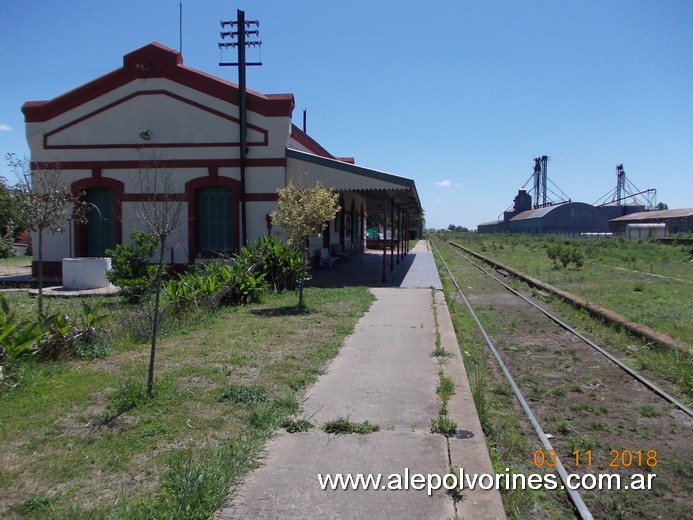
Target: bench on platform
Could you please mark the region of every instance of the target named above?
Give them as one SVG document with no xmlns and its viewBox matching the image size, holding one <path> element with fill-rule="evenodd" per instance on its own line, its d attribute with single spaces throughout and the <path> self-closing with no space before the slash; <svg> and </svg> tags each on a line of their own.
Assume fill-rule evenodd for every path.
<svg viewBox="0 0 693 520">
<path fill-rule="evenodd" d="M 322 248 L 320 255 L 320 267 L 324 266 L 329 268 L 333 267 L 338 262 L 339 258 L 331 255 L 328 248 Z"/>
</svg>

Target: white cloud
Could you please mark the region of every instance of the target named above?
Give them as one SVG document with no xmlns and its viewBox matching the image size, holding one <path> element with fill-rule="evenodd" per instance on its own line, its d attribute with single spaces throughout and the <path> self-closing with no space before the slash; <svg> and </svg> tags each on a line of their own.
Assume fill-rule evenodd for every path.
<svg viewBox="0 0 693 520">
<path fill-rule="evenodd" d="M 444 179 L 446 180 L 439 181 L 434 183 L 435 185 L 443 187 L 448 187 L 452 186 L 452 181 L 448 179 Z"/>
<path fill-rule="evenodd" d="M 12 131 L 12 128 L 8 125 L 4 123 L 0 123 L 0 131 Z"/>
</svg>

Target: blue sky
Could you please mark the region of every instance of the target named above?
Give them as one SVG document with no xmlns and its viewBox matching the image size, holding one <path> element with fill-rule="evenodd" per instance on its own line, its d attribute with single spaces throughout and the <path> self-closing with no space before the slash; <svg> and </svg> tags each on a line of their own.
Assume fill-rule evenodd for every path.
<svg viewBox="0 0 693 520">
<path fill-rule="evenodd" d="M 549 155 L 549 178 L 574 200 L 593 203 L 616 185 L 615 165 L 623 163 L 629 179 L 639 188 L 657 188 L 659 200 L 674 208 L 693 207 L 693 4 L 690 0 L 622 1 L 412 1 L 361 0 L 251 1 L 183 0 L 183 57 L 186 65 L 236 81 L 236 68 L 219 67 L 219 19 L 235 19 L 236 9 L 246 10 L 246 19 L 260 19 L 262 50 L 249 50 L 249 59 L 262 59 L 263 66 L 248 69 L 248 87 L 266 93 L 294 93 L 296 101 L 294 122 L 301 125 L 302 109 L 308 109 L 308 133 L 335 155 L 356 157 L 356 164 L 415 179 L 429 227 L 441 228 L 453 224 L 470 227 L 495 218 L 510 205 L 518 188 L 531 176 L 534 156 Z M 0 23 L 0 153 L 28 154 L 20 108 L 24 101 L 50 99 L 121 66 L 123 54 L 154 41 L 179 49 L 179 0 L 67 1 L 15 0 L 4 3 Z M 9 175 L 3 162 L 0 173 Z M 222 57 L 231 60 L 231 50 Z"/>
</svg>

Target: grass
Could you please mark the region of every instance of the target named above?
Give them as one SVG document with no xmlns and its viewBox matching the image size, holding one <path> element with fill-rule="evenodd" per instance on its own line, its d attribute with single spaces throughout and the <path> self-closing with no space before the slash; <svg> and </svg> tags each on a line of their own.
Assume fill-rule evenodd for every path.
<svg viewBox="0 0 693 520">
<path fill-rule="evenodd" d="M 591 302 L 613 310 L 634 321 L 645 325 L 688 343 L 693 343 L 693 301 L 690 297 L 693 286 L 693 269 L 690 246 L 646 241 L 628 241 L 621 238 L 569 238 L 546 235 L 482 235 L 468 233 L 455 236 L 453 240 L 462 245 L 555 286 L 573 293 Z M 556 268 L 546 253 L 546 247 L 556 243 L 578 247 L 585 255 L 585 264 L 581 269 L 569 268 Z"/>
<path fill-rule="evenodd" d="M 488 444 L 495 472 L 536 473 L 538 469 L 527 463 L 539 443 L 512 396 L 503 390 L 505 383 L 494 359 L 480 347 L 484 342 L 445 271 L 439 270 L 467 370 L 474 399 Z M 629 412 L 639 420 L 636 427 L 619 419 L 613 411 L 619 405 L 601 401 L 599 393 L 584 380 L 562 380 L 559 386 L 553 379 L 539 385 L 527 374 L 516 376 L 516 382 L 527 391 L 527 395 L 545 401 L 563 397 L 571 404 L 546 415 L 547 431 L 558 436 L 557 443 L 562 452 L 593 450 L 597 453 L 608 453 L 609 445 L 620 436 L 633 438 L 633 445 L 659 438 L 655 422 L 670 411 L 664 406 L 637 406 Z M 609 350 L 634 368 L 647 367 L 646 375 L 688 404 L 693 395 L 690 385 L 692 364 L 691 357 L 680 352 L 654 347 L 599 322 L 559 300 L 536 293 L 534 297 L 543 301 L 550 310 L 601 345 L 608 345 Z M 662 500 L 662 487 L 639 502 L 643 494 L 631 493 L 620 502 L 588 493 L 589 505 L 599 512 L 599 517 L 652 518 L 662 515 L 662 511 L 673 512 L 672 517 L 678 517 L 685 508 L 674 501 Z M 502 489 L 501 494 L 509 518 L 568 518 L 574 515 L 563 494 L 541 490 L 537 492 Z M 469 291 L 476 296 L 483 293 L 474 268 L 456 259 L 457 254 L 441 246 L 440 251 L 456 277 L 476 290 Z M 480 299 L 474 306 L 483 310 L 478 313 L 482 322 L 493 319 L 490 335 L 507 333 L 515 329 L 517 317 L 490 312 L 492 306 Z M 574 349 L 561 349 L 565 366 L 578 361 Z M 509 349 L 520 366 L 527 362 L 523 355 L 523 349 L 511 344 Z M 510 281 L 523 292 L 530 292 L 524 284 Z M 497 251 L 506 251 L 513 247 L 506 241 L 502 250 L 498 242 Z M 515 254 L 522 255 L 524 250 L 516 243 Z M 568 274 L 576 280 L 582 275 L 579 271 Z M 662 478 L 659 486 L 668 486 L 667 481 Z M 526 334 L 526 326 L 517 330 Z M 667 468 L 665 463 L 658 470 Z"/>
<path fill-rule="evenodd" d="M 26 362 L 17 367 L 20 386 L 0 393 L 0 443 L 4 455 L 0 464 L 0 508 L 5 518 L 206 518 L 226 501 L 228 490 L 255 464 L 268 437 L 298 411 L 300 394 L 317 377 L 373 300 L 366 288 L 307 289 L 308 309 L 296 311 L 296 293 L 268 294 L 262 304 L 220 309 L 209 316 L 173 321 L 157 347 L 156 393 L 152 399 L 144 392 L 149 345 L 134 340 L 124 318 L 135 311 L 111 299 L 106 304 L 112 315 L 114 350 L 105 360 L 50 363 Z M 35 313 L 35 301 L 15 292 L 8 297 L 20 313 Z M 53 312 L 73 313 L 80 303 L 63 300 L 50 302 Z"/>
</svg>

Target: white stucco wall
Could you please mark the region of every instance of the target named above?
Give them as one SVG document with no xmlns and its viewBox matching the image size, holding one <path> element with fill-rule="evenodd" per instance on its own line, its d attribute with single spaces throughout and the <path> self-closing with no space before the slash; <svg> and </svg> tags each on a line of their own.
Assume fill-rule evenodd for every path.
<svg viewBox="0 0 693 520">
<path fill-rule="evenodd" d="M 141 160 L 142 151 L 157 144 L 166 146 L 164 159 L 220 159 L 239 158 L 239 146 L 223 146 L 222 143 L 239 141 L 238 123 L 225 118 L 221 114 L 238 120 L 238 106 L 164 78 L 135 80 L 63 113 L 47 121 L 27 123 L 26 134 L 34 162 L 105 161 L 125 160 L 134 161 Z M 268 158 L 283 157 L 291 122 L 289 117 L 268 117 L 248 111 L 248 130 L 249 156 L 256 158 Z M 45 134 L 48 146 L 85 146 L 88 148 L 66 149 L 43 149 L 43 139 Z M 142 140 L 140 133 L 149 130 L 151 134 L 151 140 Z M 118 145 L 118 148 L 89 148 L 104 144 Z M 168 147 L 173 144 L 192 144 L 185 147 Z M 266 136 L 252 127 L 258 127 L 266 131 Z M 267 145 L 256 146 L 266 139 Z M 206 145 L 220 143 L 219 147 Z M 193 146 L 200 143 L 206 146 L 200 147 Z"/>
</svg>

